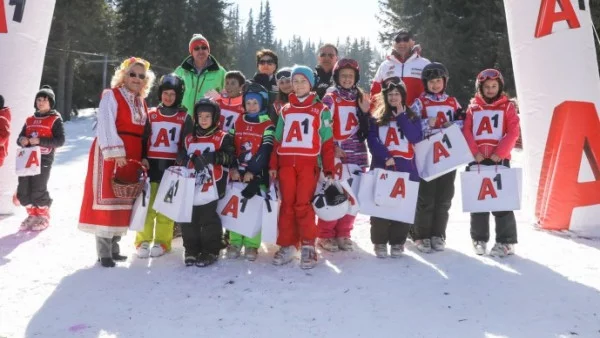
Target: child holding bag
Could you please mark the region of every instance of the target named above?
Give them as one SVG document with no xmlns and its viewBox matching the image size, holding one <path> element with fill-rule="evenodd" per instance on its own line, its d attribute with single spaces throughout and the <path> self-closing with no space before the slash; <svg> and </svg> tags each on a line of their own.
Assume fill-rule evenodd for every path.
<svg viewBox="0 0 600 338">
<path fill-rule="evenodd" d="M 242 195 L 247 198 L 253 198 L 258 192 L 259 188 L 267 189 L 269 183 L 268 168 L 273 145 L 275 128 L 268 115 L 269 99 L 267 90 L 258 83 L 250 83 L 244 93 L 245 114 L 237 121 L 234 128 L 230 129 L 229 133 L 233 136 L 237 159 L 238 167 L 230 169 L 230 180 L 241 180 L 249 184 L 242 192 Z M 249 238 L 232 231 L 229 234 L 229 245 L 227 249 L 227 257 L 231 259 L 239 258 L 243 246 L 245 258 L 250 261 L 256 260 L 261 240 L 260 233 L 253 238 Z"/>
<path fill-rule="evenodd" d="M 301 268 L 306 269 L 313 268 L 317 262 L 315 243 L 317 232 L 315 221 L 315 213 L 311 204 L 322 167 L 325 176 L 331 179 L 334 168 L 334 149 L 331 125 L 331 113 L 311 89 L 315 84 L 315 75 L 309 67 L 295 65 L 291 71 L 293 91 L 289 96 L 289 103 L 282 108 L 275 135 L 276 140 L 274 153 L 271 157 L 269 173 L 272 179 L 279 177 L 281 193 L 281 204 L 278 228 L 279 232 L 277 243 L 281 248 L 275 253 L 273 264 L 282 265 L 290 262 L 294 257 L 298 245 L 301 245 Z"/>
<path fill-rule="evenodd" d="M 185 158 L 189 158 L 188 165 L 193 166 L 197 172 L 202 172 L 211 165 L 219 198 L 224 198 L 228 176 L 228 169 L 235 161 L 234 149 L 232 136 L 224 132 L 219 128 L 220 108 L 218 104 L 209 99 L 201 99 L 194 105 L 194 128 L 192 133 L 188 134 L 185 138 L 183 154 L 184 160 L 180 157 L 179 162 L 184 163 Z M 185 250 L 184 261 L 186 266 L 192 266 L 205 267 L 213 264 L 217 261 L 220 251 L 223 247 L 223 230 L 221 221 L 217 211 L 218 199 L 207 204 L 194 206 L 192 214 L 192 222 L 181 224 L 183 244 Z"/>
<path fill-rule="evenodd" d="M 335 157 L 339 158 L 343 164 L 355 164 L 366 170 L 368 163 L 368 156 L 365 143 L 368 133 L 368 117 L 370 106 L 370 97 L 363 92 L 357 85 L 359 78 L 360 70 L 357 60 L 343 58 L 336 63 L 333 69 L 333 78 L 335 85 L 333 90 L 324 96 L 323 103 L 329 107 L 333 117 L 333 132 L 335 148 Z M 335 252 L 339 250 L 348 251 L 353 250 L 353 244 L 350 235 L 356 216 L 348 214 L 337 221 L 326 221 L 319 219 L 318 223 L 319 237 L 318 242 L 319 246 L 328 251 Z"/>
<path fill-rule="evenodd" d="M 406 107 L 406 87 L 399 77 L 385 79 L 382 93 L 379 95 L 373 115 L 369 122 L 368 146 L 372 156 L 371 170 L 381 168 L 409 173 L 411 181 L 419 182 L 419 178 L 414 160 L 413 144 L 422 140 L 421 120 L 413 111 Z M 390 245 L 390 256 L 395 258 L 401 256 L 404 251 L 404 246 L 411 224 L 372 216 L 370 220 L 371 224 L 371 240 L 374 245 L 374 250 L 377 257 L 384 258 L 388 255 L 388 242 Z"/>
<path fill-rule="evenodd" d="M 187 112 L 186 108 L 181 104 L 184 93 L 184 86 L 183 79 L 172 72 L 160 78 L 158 89 L 158 97 L 161 102 L 158 107 L 149 111 L 142 142 L 146 146 L 142 147 L 142 162 L 148 169 L 148 174 L 150 181 L 150 202 L 143 231 L 137 232 L 135 242 L 138 258 L 158 257 L 171 250 L 174 222 L 166 216 L 156 211 L 153 207 L 160 182 L 166 169 L 174 165 L 178 154 L 183 145 L 185 135 L 191 131 L 193 127 L 192 119 Z"/>
<path fill-rule="evenodd" d="M 475 162 L 469 165 L 502 165 L 510 168 L 511 152 L 515 145 L 520 133 L 519 118 L 516 112 L 516 104 L 503 92 L 504 82 L 502 74 L 496 69 L 486 69 L 479 73 L 476 80 L 476 92 L 467 110 L 464 124 L 463 133 L 475 158 Z M 513 211 L 503 211 L 499 212 L 492 212 L 495 218 L 496 228 L 496 242 L 489 255 L 502 257 L 514 254 L 514 246 L 517 242 L 517 235 L 516 220 Z M 471 213 L 471 227 L 470 231 L 475 253 L 481 255 L 486 254 L 486 247 L 489 240 L 489 211 L 480 213 Z"/>
<path fill-rule="evenodd" d="M 418 250 L 424 253 L 430 253 L 434 251 L 441 251 L 445 250 L 446 229 L 449 217 L 449 212 L 454 194 L 454 185 L 456 174 L 456 169 L 431 181 L 420 180 L 416 217 L 413 229 L 412 238 Z M 446 91 L 449 74 L 445 66 L 441 63 L 433 62 L 424 67 L 421 76 L 425 91 L 413 103 L 411 109 L 421 116 L 423 120 L 424 132 L 437 133 L 443 128 L 447 128 L 455 122 L 461 127 L 464 119 L 464 114 L 461 107 L 456 98 L 448 95 Z"/>
</svg>

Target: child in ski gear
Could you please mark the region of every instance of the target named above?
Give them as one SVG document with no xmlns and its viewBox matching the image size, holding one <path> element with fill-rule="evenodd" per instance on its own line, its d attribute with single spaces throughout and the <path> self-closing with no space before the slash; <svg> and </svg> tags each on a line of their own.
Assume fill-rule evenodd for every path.
<svg viewBox="0 0 600 338">
<path fill-rule="evenodd" d="M 359 78 L 360 70 L 357 60 L 343 58 L 336 63 L 333 69 L 333 78 L 335 85 L 332 91 L 324 95 L 323 102 L 333 114 L 333 134 L 335 149 L 335 157 L 339 158 L 342 164 L 356 164 L 365 170 L 368 166 L 368 156 L 365 141 L 368 135 L 368 123 L 370 103 L 370 97 L 363 92 L 357 85 Z M 318 223 L 319 237 L 318 243 L 323 249 L 333 252 L 340 250 L 349 251 L 354 250 L 350 234 L 356 216 L 348 214 L 337 221 L 327 221 L 319 219 Z"/>
<path fill-rule="evenodd" d="M 150 203 L 145 223 L 144 230 L 136 234 L 135 245 L 137 249 L 137 254 L 139 258 L 158 257 L 171 250 L 174 222 L 166 216 L 157 212 L 153 207 L 157 191 L 165 170 L 169 167 L 174 165 L 178 154 L 182 147 L 185 135 L 193 130 L 192 118 L 188 114 L 186 108 L 181 105 L 185 88 L 182 77 L 172 73 L 163 76 L 159 81 L 158 92 L 158 97 L 161 102 L 158 107 L 149 111 L 143 139 L 142 161 L 148 168 L 148 174 L 150 181 Z"/>
<path fill-rule="evenodd" d="M 383 90 L 379 97 L 373 116 L 370 121 L 369 132 L 367 140 L 369 149 L 372 155 L 371 169 L 380 168 L 410 173 L 410 181 L 418 182 L 419 178 L 414 161 L 414 155 L 413 144 L 422 140 L 422 132 L 420 118 L 413 111 L 406 107 L 406 87 L 400 78 L 393 77 L 384 81 Z M 371 239 L 377 257 L 384 258 L 388 255 L 387 243 L 390 244 L 390 257 L 400 257 L 404 250 L 404 246 L 411 224 L 377 217 L 370 217 L 371 225 Z"/>
<path fill-rule="evenodd" d="M 194 107 L 194 131 L 185 137 L 183 154 L 184 158 L 179 162 L 187 162 L 189 166 L 193 166 L 196 172 L 213 172 L 216 187 L 220 198 L 224 198 L 226 185 L 228 178 L 228 168 L 235 162 L 235 152 L 232 136 L 219 129 L 218 124 L 220 117 L 220 109 L 217 103 L 209 99 L 200 99 Z M 223 246 L 223 230 L 220 218 L 216 210 L 218 201 L 216 200 L 207 204 L 193 207 L 191 223 L 182 223 L 182 233 L 183 245 L 185 250 L 184 259 L 186 266 L 194 265 L 204 267 L 215 263 Z"/>
<path fill-rule="evenodd" d="M 221 111 L 221 117 L 219 123 L 219 127 L 226 133 L 234 126 L 239 117 L 243 115 L 244 111 L 244 108 L 242 100 L 242 95 L 243 87 L 246 81 L 244 75 L 238 71 L 229 71 L 225 77 L 225 94 L 215 101 L 219 104 Z"/>
<path fill-rule="evenodd" d="M 511 152 L 519 136 L 519 118 L 516 112 L 515 103 L 503 92 L 504 82 L 502 75 L 497 69 L 486 69 L 479 73 L 476 80 L 476 92 L 467 110 L 464 124 L 463 133 L 475 158 L 475 162 L 471 163 L 468 169 L 473 165 L 497 165 L 510 166 Z M 516 220 L 513 211 L 503 211 L 499 212 L 492 212 L 495 218 L 496 228 L 496 242 L 489 255 L 503 257 L 514 253 L 514 246 L 517 242 L 517 235 Z M 485 254 L 487 243 L 489 239 L 489 211 L 480 213 L 471 213 L 471 236 L 475 252 L 479 255 Z"/>
<path fill-rule="evenodd" d="M 446 229 L 449 217 L 449 211 L 454 194 L 454 183 L 456 175 L 456 170 L 430 181 L 420 180 L 417 207 L 412 237 L 418 250 L 425 253 L 430 253 L 434 251 L 443 251 L 445 247 Z M 449 74 L 445 66 L 440 63 L 434 62 L 425 66 L 422 71 L 421 76 L 425 90 L 414 102 L 411 109 L 422 117 L 423 132 L 430 135 L 440 132 L 441 128 L 449 127 L 453 123 L 457 123 L 461 128 L 464 118 L 464 114 L 460 105 L 456 99 L 446 93 Z"/>
<path fill-rule="evenodd" d="M 8 154 L 8 144 L 10 135 L 10 131 L 11 115 L 10 108 L 4 106 L 4 99 L 2 95 L 0 95 L 0 167 L 2 167 L 4 160 Z"/>
<path fill-rule="evenodd" d="M 112 179 L 116 178 L 128 182 L 135 182 L 139 180 L 140 172 L 139 164 L 133 162 L 142 160 L 142 139 L 147 118 L 147 106 L 145 100 L 153 84 L 155 76 L 148 61 L 134 56 L 123 61 L 116 70 L 111 82 L 111 88 L 104 91 L 100 102 L 97 116 L 96 137 L 91 145 L 78 228 L 83 231 L 94 234 L 96 238 L 96 249 L 99 260 L 103 267 L 114 267 L 117 261 L 123 261 L 128 258 L 120 254 L 119 241 L 129 228 L 134 199 L 117 197 L 112 188 Z"/>
<path fill-rule="evenodd" d="M 47 186 L 55 154 L 55 149 L 62 146 L 65 141 L 63 124 L 60 114 L 54 109 L 55 103 L 55 94 L 50 86 L 44 85 L 35 96 L 34 107 L 36 111 L 32 116 L 28 117 L 19 135 L 17 142 L 20 147 L 40 146 L 41 156 L 41 171 L 39 175 L 18 177 L 17 197 L 21 204 L 26 208 L 28 216 L 21 224 L 20 230 L 27 230 L 40 231 L 46 229 L 49 225 L 51 200 Z"/>
<path fill-rule="evenodd" d="M 278 92 L 273 104 L 272 109 L 269 110 L 269 114 L 271 119 L 276 126 L 280 115 L 281 108 L 289 101 L 288 95 L 293 91 L 291 80 L 291 73 L 292 69 L 289 67 L 284 67 L 279 70 L 275 75 L 277 82 Z"/>
<path fill-rule="evenodd" d="M 238 167 L 230 170 L 230 180 L 241 180 L 249 184 L 241 194 L 247 198 L 251 198 L 257 194 L 260 187 L 266 192 L 269 183 L 268 166 L 273 147 L 275 128 L 268 115 L 267 110 L 269 105 L 268 92 L 264 87 L 256 83 L 250 83 L 244 92 L 245 114 L 236 122 L 235 127 L 229 130 L 234 139 Z M 235 232 L 229 232 L 229 246 L 227 250 L 227 258 L 239 258 L 243 246 L 246 259 L 254 261 L 257 256 L 261 241 L 260 233 L 251 239 Z"/>
<path fill-rule="evenodd" d="M 315 223 L 315 214 L 311 204 L 321 170 L 320 165 L 326 177 L 331 178 L 334 170 L 334 150 L 331 126 L 331 114 L 327 107 L 317 99 L 316 92 L 310 92 L 315 83 L 314 73 L 309 67 L 296 65 L 292 70 L 292 81 L 294 92 L 289 94 L 289 102 L 282 108 L 275 135 L 276 141 L 273 155 L 270 162 L 270 176 L 274 179 L 279 176 L 281 195 L 281 204 L 278 227 L 279 231 L 277 243 L 281 248 L 275 254 L 273 262 L 276 265 L 286 264 L 292 260 L 298 245 L 301 245 L 301 267 L 306 269 L 314 267 L 317 261 L 315 246 L 317 231 Z"/>
</svg>

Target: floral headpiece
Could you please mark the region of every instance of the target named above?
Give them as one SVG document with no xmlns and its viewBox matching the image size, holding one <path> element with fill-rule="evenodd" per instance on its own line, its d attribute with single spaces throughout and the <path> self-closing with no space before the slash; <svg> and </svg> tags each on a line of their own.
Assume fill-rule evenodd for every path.
<svg viewBox="0 0 600 338">
<path fill-rule="evenodd" d="M 121 64 L 119 68 L 122 69 L 126 69 L 130 67 L 132 65 L 138 63 L 143 65 L 146 71 L 148 71 L 150 67 L 150 63 L 146 60 L 141 58 L 135 57 L 131 57 L 129 58 L 124 60 Z"/>
</svg>

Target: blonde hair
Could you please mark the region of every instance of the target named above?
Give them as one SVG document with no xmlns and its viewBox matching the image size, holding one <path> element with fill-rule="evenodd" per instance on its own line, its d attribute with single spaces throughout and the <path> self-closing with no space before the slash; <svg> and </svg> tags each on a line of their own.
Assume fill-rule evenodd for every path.
<svg viewBox="0 0 600 338">
<path fill-rule="evenodd" d="M 129 73 L 134 66 L 140 66 L 145 69 L 146 78 L 143 80 L 144 84 L 140 92 L 140 96 L 143 98 L 147 97 L 154 83 L 156 77 L 153 71 L 149 69 L 150 65 L 147 61 L 140 58 L 129 58 L 124 61 L 116 70 L 111 80 L 111 87 L 114 88 L 123 86 L 125 78 L 129 76 Z"/>
</svg>

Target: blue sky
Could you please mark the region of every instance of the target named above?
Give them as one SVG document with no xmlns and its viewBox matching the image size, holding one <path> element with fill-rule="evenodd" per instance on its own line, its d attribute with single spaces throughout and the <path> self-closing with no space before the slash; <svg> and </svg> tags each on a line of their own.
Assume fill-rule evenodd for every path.
<svg viewBox="0 0 600 338">
<path fill-rule="evenodd" d="M 284 0 L 270 0 L 270 4 L 276 31 L 275 36 L 285 41 L 292 38 L 293 34 L 300 35 L 305 42 L 309 37 L 314 41 L 330 41 L 335 43 L 339 36 L 342 41 L 346 36 L 357 37 L 365 37 L 370 39 L 372 43 L 376 43 L 378 31 L 380 26 L 375 16 L 379 9 L 377 0 L 300 0 L 296 1 Z M 252 8 L 255 20 L 260 8 L 261 0 L 233 0 L 233 4 L 239 4 L 241 19 L 246 22 L 250 8 Z"/>
</svg>

